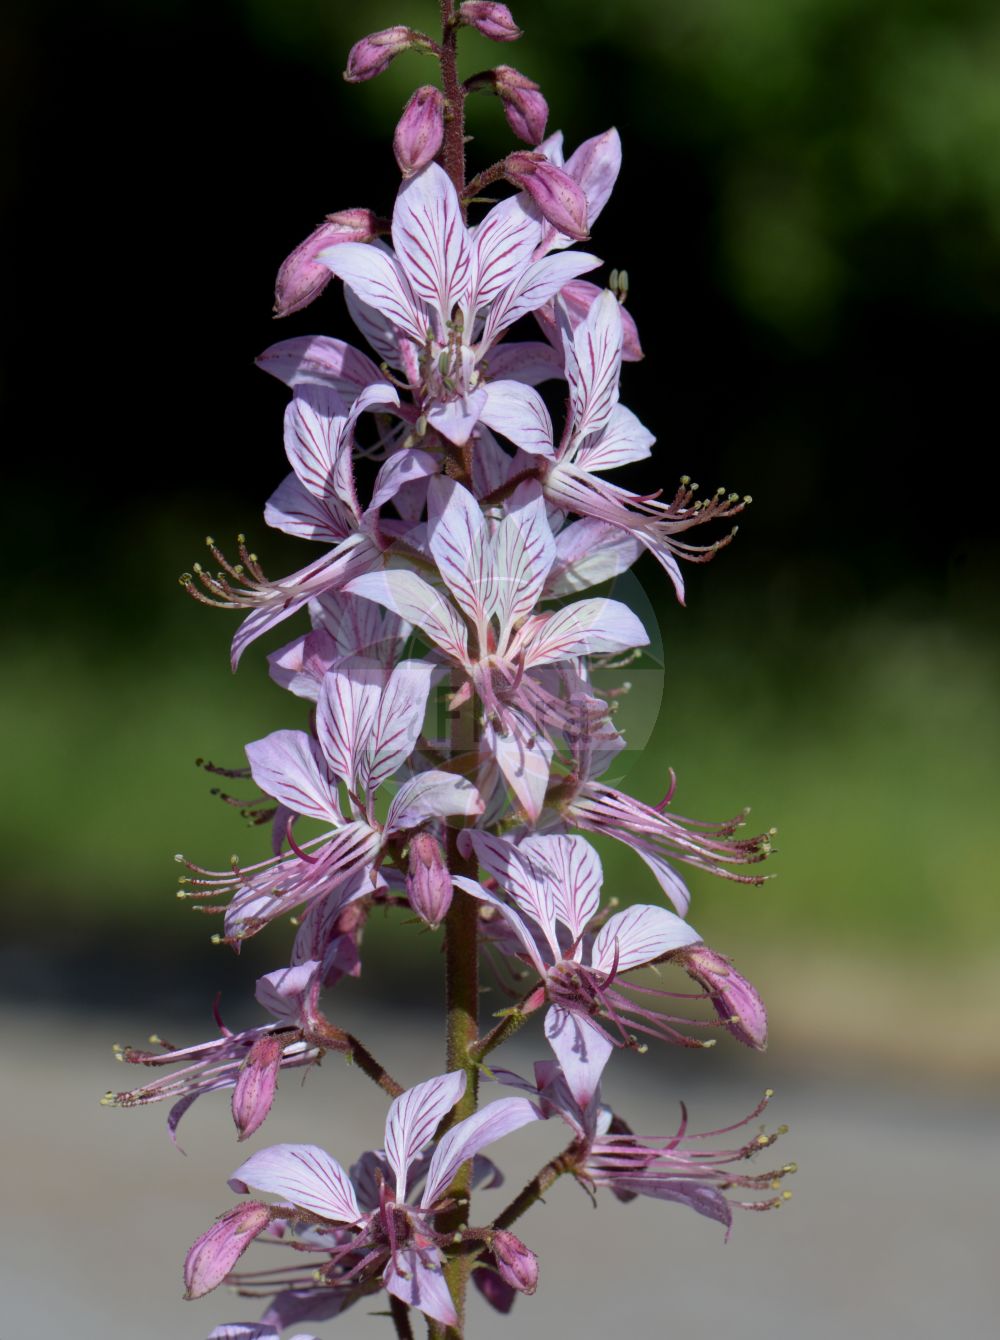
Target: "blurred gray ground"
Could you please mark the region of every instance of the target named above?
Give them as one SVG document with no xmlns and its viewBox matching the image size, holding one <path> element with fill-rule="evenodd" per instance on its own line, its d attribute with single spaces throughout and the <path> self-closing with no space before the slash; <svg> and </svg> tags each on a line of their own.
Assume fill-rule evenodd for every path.
<svg viewBox="0 0 1000 1340">
<path fill-rule="evenodd" d="M 778 1090 L 768 1116 L 792 1128 L 772 1154 L 799 1163 L 792 1201 L 777 1214 L 739 1216 L 727 1246 L 718 1227 L 677 1206 L 644 1201 L 622 1205 L 604 1196 L 596 1213 L 581 1189 L 566 1181 L 520 1223 L 520 1231 L 541 1257 L 542 1280 L 535 1298 L 518 1300 L 511 1319 L 499 1318 L 474 1297 L 468 1334 L 476 1340 L 571 1333 L 578 1340 L 669 1335 L 686 1340 L 737 1334 L 744 1340 L 842 1340 L 848 1336 L 909 1339 L 994 1336 L 1000 1191 L 996 1092 L 866 1074 L 807 1073 L 777 1055 L 736 1061 L 721 1047 L 692 1057 L 665 1050 L 615 1059 L 607 1096 L 639 1133 L 666 1133 L 676 1121 L 678 1096 L 687 1100 L 694 1129 L 727 1124 L 753 1106 L 765 1084 Z M 86 1340 L 201 1340 L 219 1321 L 256 1319 L 254 1305 L 219 1292 L 195 1304 L 181 1301 L 180 1267 L 188 1244 L 234 1199 L 224 1180 L 250 1150 L 283 1140 L 322 1143 L 345 1164 L 380 1137 L 385 1108 L 380 1092 L 334 1057 L 304 1083 L 287 1075 L 269 1122 L 245 1147 L 236 1146 L 224 1095 L 197 1103 L 180 1132 L 186 1156 L 171 1149 L 164 1127 L 165 1105 L 129 1112 L 101 1109 L 98 1095 L 144 1073 L 116 1065 L 108 1050 L 113 1041 L 142 1042 L 143 1029 L 120 1018 L 16 1013 L 4 1007 L 3 1250 L 0 1256 L 0 1340 L 40 1335 Z M 402 1082 L 412 1083 L 439 1069 L 431 1021 L 412 1016 L 405 1025 L 357 1006 L 356 1028 Z M 563 1131 L 541 1125 L 510 1137 L 500 1154 L 508 1186 L 486 1195 L 499 1207 L 560 1146 Z M 388 1322 L 367 1316 L 376 1302 L 360 1306 L 339 1323 L 317 1324 L 319 1336 L 388 1337 Z M 542 1050 L 528 1045 L 504 1051 L 505 1065 L 526 1070 Z M 172 1040 L 179 1045 L 199 1037 L 185 1027 Z"/>
</svg>

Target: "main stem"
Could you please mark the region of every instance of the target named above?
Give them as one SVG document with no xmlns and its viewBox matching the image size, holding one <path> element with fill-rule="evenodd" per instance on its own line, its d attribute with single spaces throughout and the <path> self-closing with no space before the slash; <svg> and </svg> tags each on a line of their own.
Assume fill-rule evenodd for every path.
<svg viewBox="0 0 1000 1340">
<path fill-rule="evenodd" d="M 462 1070 L 466 1076 L 466 1090 L 450 1115 L 447 1125 L 452 1125 L 476 1112 L 478 1105 L 478 1066 L 470 1054 L 478 1039 L 478 903 L 462 890 L 456 889 L 445 922 L 446 1026 L 446 1070 Z M 464 90 L 459 82 L 457 66 L 457 32 L 454 0 L 441 0 L 442 33 L 440 66 L 447 107 L 442 153 L 443 165 L 461 201 L 465 187 Z M 437 1340 L 460 1340 L 464 1327 L 465 1299 L 471 1262 L 459 1256 L 449 1261 L 444 1271 L 459 1319 L 457 1327 L 448 1329 L 430 1321 L 428 1333 Z M 468 1224 L 472 1176 L 471 1160 L 460 1168 L 448 1191 L 456 1206 L 438 1217 L 440 1232 L 458 1233 Z M 451 722 L 450 737 L 453 758 L 468 753 L 473 746 L 474 722 L 469 706 L 457 711 Z M 450 829 L 446 840 L 449 871 L 475 878 L 477 871 L 476 861 L 464 858 L 458 850 L 459 829 Z"/>
</svg>

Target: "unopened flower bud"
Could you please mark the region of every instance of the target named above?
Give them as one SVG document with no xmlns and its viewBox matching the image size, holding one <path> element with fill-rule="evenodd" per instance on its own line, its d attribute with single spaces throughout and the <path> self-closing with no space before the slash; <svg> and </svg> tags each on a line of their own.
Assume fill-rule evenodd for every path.
<svg viewBox="0 0 1000 1340">
<path fill-rule="evenodd" d="M 451 878 L 438 841 L 430 833 L 420 832 L 411 839 L 409 853 L 409 865 L 406 883 L 408 899 L 413 910 L 434 929 L 444 920 L 451 905 L 453 890 Z"/>
<path fill-rule="evenodd" d="M 505 1315 L 510 1312 L 518 1292 L 508 1284 L 495 1270 L 485 1266 L 477 1266 L 472 1273 L 472 1281 L 487 1302 L 497 1311 Z M 491 1261 L 495 1259 L 488 1253 L 484 1253 L 482 1259 Z"/>
<path fill-rule="evenodd" d="M 537 145 L 544 139 L 548 117 L 548 105 L 537 84 L 512 67 L 501 65 L 493 71 L 495 93 L 503 100 L 505 116 L 512 132 L 529 145 Z"/>
<path fill-rule="evenodd" d="M 541 154 L 522 151 L 509 155 L 505 162 L 505 176 L 507 180 L 527 193 L 547 220 L 560 231 L 578 240 L 584 240 L 588 236 L 586 199 L 580 187 L 566 172 L 557 167 Z"/>
<path fill-rule="evenodd" d="M 505 1230 L 497 1230 L 492 1236 L 492 1247 L 498 1271 L 502 1279 L 514 1289 L 527 1294 L 534 1294 L 538 1280 L 538 1265 L 537 1258 L 518 1237 Z"/>
<path fill-rule="evenodd" d="M 232 1098 L 232 1113 L 240 1142 L 258 1130 L 269 1113 L 274 1098 L 283 1050 L 283 1042 L 278 1036 L 266 1035 L 257 1039 L 247 1055 L 238 1075 Z"/>
<path fill-rule="evenodd" d="M 218 1219 L 191 1247 L 185 1260 L 184 1271 L 187 1299 L 202 1297 L 220 1284 L 252 1241 L 264 1230 L 271 1218 L 271 1209 L 260 1202 L 250 1201 L 238 1205 Z"/>
<path fill-rule="evenodd" d="M 293 250 L 280 267 L 276 280 L 274 311 L 276 317 L 283 317 L 303 309 L 316 299 L 333 277 L 329 268 L 316 262 L 315 258 L 319 252 L 340 242 L 370 242 L 380 231 L 379 221 L 373 211 L 359 208 L 345 210 L 329 215 L 321 225 Z"/>
<path fill-rule="evenodd" d="M 393 145 L 396 160 L 404 177 L 409 178 L 432 161 L 438 153 L 443 142 L 445 100 L 441 91 L 433 86 L 424 86 L 415 91 L 408 102 L 394 133 Z"/>
<path fill-rule="evenodd" d="M 516 41 L 522 34 L 506 4 L 492 2 L 492 0 L 467 0 L 459 6 L 458 15 L 460 22 L 473 27 L 485 36 L 496 41 Z"/>
<path fill-rule="evenodd" d="M 767 1041 L 767 1016 L 764 1004 L 754 987 L 734 969 L 726 957 L 703 944 L 698 944 L 678 951 L 670 956 L 672 961 L 678 963 L 708 994 L 720 1020 L 734 1037 L 743 1044 L 758 1050 L 765 1050 Z"/>
<path fill-rule="evenodd" d="M 394 57 L 410 47 L 427 45 L 427 39 L 404 25 L 397 25 L 364 37 L 353 46 L 349 54 L 344 77 L 348 82 L 363 82 L 384 72 Z"/>
</svg>

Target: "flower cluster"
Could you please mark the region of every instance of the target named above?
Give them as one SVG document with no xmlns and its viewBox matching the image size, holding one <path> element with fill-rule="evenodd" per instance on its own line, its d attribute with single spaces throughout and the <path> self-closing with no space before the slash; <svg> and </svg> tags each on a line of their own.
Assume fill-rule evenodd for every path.
<svg viewBox="0 0 1000 1340">
<path fill-rule="evenodd" d="M 505 4 L 444 1 L 440 40 L 399 25 L 365 37 L 350 51 L 346 79 L 369 80 L 407 50 L 437 57 L 443 84 L 415 90 L 392 137 L 402 180 L 390 219 L 362 207 L 333 212 L 288 258 L 277 275 L 276 315 L 304 310 L 335 278 L 370 354 L 331 336 L 296 336 L 271 346 L 258 363 L 291 390 L 283 431 L 290 472 L 265 505 L 268 525 L 323 546 L 323 554 L 290 576 L 270 580 L 241 537 L 237 562 L 209 541 L 216 571 L 198 566 L 181 580 L 200 601 L 246 612 L 231 647 L 234 668 L 251 642 L 301 611 L 310 627 L 268 657 L 271 678 L 305 704 L 305 728 L 278 730 L 246 746 L 247 767 L 230 771 L 258 788 L 242 804 L 272 835 L 269 855 L 216 870 L 183 860 L 181 896 L 220 920 L 216 939 L 233 945 L 292 915 L 297 926 L 289 962 L 256 983 L 266 1022 L 189 1048 L 118 1049 L 119 1060 L 157 1070 L 150 1082 L 104 1100 L 123 1108 L 169 1099 L 169 1132 L 200 1095 L 229 1089 L 238 1139 L 250 1139 L 266 1120 L 283 1070 L 317 1065 L 329 1050 L 350 1055 L 391 1099 L 383 1140 L 346 1170 L 319 1145 L 278 1145 L 256 1151 L 229 1178 L 241 1200 L 196 1239 L 184 1267 L 191 1299 L 225 1282 L 265 1305 L 259 1321 L 219 1326 L 213 1337 L 276 1337 L 284 1327 L 329 1319 L 384 1288 L 397 1336 L 411 1336 L 410 1310 L 425 1314 L 434 1335 L 462 1335 L 468 1280 L 501 1312 L 538 1283 L 538 1259 L 509 1229 L 561 1174 L 626 1200 L 641 1195 L 678 1202 L 730 1228 L 733 1208 L 773 1208 L 790 1165 L 759 1173 L 744 1166 L 776 1138 L 763 1133 L 718 1149 L 719 1130 L 640 1139 L 601 1100 L 601 1075 L 617 1048 L 710 1047 L 718 1030 L 757 1050 L 766 1046 L 766 1012 L 754 987 L 689 924 L 684 865 L 755 885 L 772 835 L 740 836 L 744 818 L 709 824 L 673 814 L 674 779 L 659 805 L 626 794 L 605 777 L 626 744 L 614 721 L 617 694 L 600 675 L 643 653 L 649 634 L 627 605 L 596 591 L 650 551 L 683 599 L 682 561 L 709 558 L 732 533 L 695 545 L 686 532 L 738 513 L 748 500 L 721 492 L 701 503 L 687 480 L 669 502 L 608 481 L 607 472 L 649 456 L 655 437 L 619 399 L 622 366 L 643 356 L 620 274 L 605 288 L 587 279 L 603 262 L 574 244 L 589 237 L 620 172 L 620 139 L 611 129 L 564 155 L 561 134 L 546 136 L 547 104 L 536 83 L 507 64 L 458 82 L 455 45 L 463 26 L 501 43 L 521 36 Z M 329 1016 L 325 993 L 360 970 L 365 923 L 376 906 L 408 906 L 428 927 L 443 927 L 448 991 L 447 1072 L 405 1088 Z M 475 1224 L 470 1204 L 474 1186 L 501 1173 L 481 1151 L 535 1121 L 568 1127 L 569 1143 L 492 1223 Z M 478 91 L 498 96 L 511 131 L 529 145 L 466 180 L 465 98 Z M 584 833 L 615 837 L 648 865 L 667 900 L 612 910 L 598 854 Z M 550 1059 L 536 1063 L 533 1083 L 484 1061 L 541 1010 Z M 478 974 L 485 958 L 518 1001 L 480 1034 Z M 281 1267 L 245 1273 L 236 1265 L 256 1239 L 285 1249 Z M 651 986 L 645 968 L 687 975 L 697 990 Z M 521 1092 L 478 1106 L 482 1074 Z M 503 182 L 515 191 L 493 204 L 483 194 Z"/>
</svg>

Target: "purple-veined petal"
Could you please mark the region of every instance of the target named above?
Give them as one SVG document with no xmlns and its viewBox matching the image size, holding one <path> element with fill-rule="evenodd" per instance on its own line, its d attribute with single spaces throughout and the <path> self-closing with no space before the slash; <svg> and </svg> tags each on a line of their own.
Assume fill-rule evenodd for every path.
<svg viewBox="0 0 1000 1340">
<path fill-rule="evenodd" d="M 565 162 L 564 147 L 564 135 L 562 131 L 556 131 L 544 139 L 536 148 L 536 152 L 542 153 L 557 166 L 563 167 Z"/>
<path fill-rule="evenodd" d="M 345 415 L 348 406 L 367 385 L 386 380 L 384 375 L 366 355 L 343 341 L 326 336 L 304 336 L 281 341 L 271 346 L 256 358 L 256 365 L 291 388 L 305 384 L 329 385 L 341 398 L 343 403 L 339 412 Z"/>
<path fill-rule="evenodd" d="M 574 458 L 574 465 L 589 472 L 606 470 L 649 457 L 651 447 L 656 441 L 655 436 L 644 427 L 635 414 L 624 406 L 617 404 L 611 411 L 606 425 L 601 433 L 585 440 Z"/>
<path fill-rule="evenodd" d="M 333 550 L 282 581 L 273 585 L 271 597 L 248 615 L 238 627 L 231 644 L 231 665 L 235 671 L 245 650 L 252 642 L 296 612 L 311 599 L 329 590 L 342 589 L 349 579 L 382 563 L 382 551 L 367 535 L 356 533 L 349 536 Z"/>
<path fill-rule="evenodd" d="M 488 354 L 488 369 L 490 377 L 499 380 L 512 380 L 534 386 L 546 381 L 564 378 L 564 357 L 549 344 L 538 341 L 503 342 Z"/>
<path fill-rule="evenodd" d="M 402 368 L 407 359 L 405 351 L 414 349 L 409 336 L 391 322 L 378 310 L 363 302 L 350 288 L 345 286 L 343 291 L 345 303 L 352 320 L 370 345 L 384 362 L 394 369 Z M 379 376 L 382 380 L 385 376 L 380 372 Z"/>
<path fill-rule="evenodd" d="M 481 354 L 490 348 L 499 334 L 521 317 L 541 307 L 558 293 L 565 284 L 600 265 L 600 259 L 590 254 L 573 251 L 545 257 L 529 265 L 515 283 L 500 293 L 490 308 L 480 343 Z"/>
<path fill-rule="evenodd" d="M 499 897 L 481 886 L 477 881 L 463 876 L 452 875 L 453 885 L 460 888 L 471 896 L 494 907 L 511 928 L 522 946 L 527 957 L 541 977 L 546 976 L 546 968 L 531 930 L 517 912 Z"/>
<path fill-rule="evenodd" d="M 490 721 L 483 729 L 481 749 L 492 755 L 530 822 L 534 823 L 541 813 L 549 780 L 553 746 L 521 713 L 508 706 L 504 715 L 507 732 L 501 733 Z"/>
<path fill-rule="evenodd" d="M 498 882 L 500 886 L 520 909 L 533 918 L 547 939 L 556 959 L 561 957 L 555 927 L 556 905 L 554 890 L 553 873 L 531 853 L 502 838 L 476 830 L 468 830 L 462 841 L 471 845 L 480 863 Z"/>
<path fill-rule="evenodd" d="M 367 794 L 373 792 L 398 769 L 413 751 L 422 727 L 432 678 L 437 669 L 432 663 L 420 660 L 406 660 L 395 667 L 377 702 L 368 738 L 363 742 L 364 756 L 358 763 L 359 780 Z"/>
<path fill-rule="evenodd" d="M 440 475 L 430 482 L 428 489 L 428 524 L 430 549 L 442 577 L 460 607 L 476 625 L 482 644 L 486 639 L 486 626 L 495 608 L 498 590 L 491 542 L 481 508 L 469 491 L 452 479 Z"/>
<path fill-rule="evenodd" d="M 545 585 L 544 598 L 572 594 L 618 575 L 630 568 L 642 552 L 643 546 L 637 538 L 617 527 L 590 517 L 585 517 L 564 528 L 556 538 L 556 556 Z"/>
<path fill-rule="evenodd" d="M 365 305 L 375 309 L 418 344 L 423 344 L 427 328 L 427 320 L 401 266 L 390 250 L 378 243 L 343 243 L 318 253 L 317 261 L 328 266 Z"/>
<path fill-rule="evenodd" d="M 691 895 L 682 877 L 667 861 L 654 852 L 640 847 L 633 847 L 627 844 L 645 863 L 653 873 L 664 892 L 673 904 L 679 915 L 685 916 L 689 908 Z"/>
<path fill-rule="evenodd" d="M 700 942 L 702 937 L 682 919 L 665 908 L 652 905 L 635 905 L 613 915 L 600 930 L 595 938 L 591 953 L 591 967 L 607 973 L 615 969 L 621 973 L 653 961 L 667 952 Z"/>
<path fill-rule="evenodd" d="M 386 678 L 385 668 L 379 663 L 363 657 L 346 658 L 324 676 L 317 703 L 316 728 L 320 746 L 331 768 L 349 787 L 355 784 L 359 756 L 368 743 L 373 720 Z"/>
<path fill-rule="evenodd" d="M 534 251 L 540 241 L 542 230 L 541 222 L 527 210 L 520 196 L 514 196 L 494 206 L 472 232 L 472 275 L 467 306 L 467 323 L 470 328 L 477 309 L 493 301 L 500 292 L 515 281 L 530 262 Z"/>
<path fill-rule="evenodd" d="M 300 538 L 336 545 L 356 531 L 356 519 L 337 497 L 320 498 L 307 490 L 293 472 L 272 493 L 265 506 L 264 519 L 269 526 Z"/>
<path fill-rule="evenodd" d="M 586 317 L 591 307 L 604 290 L 600 287 L 586 280 L 577 279 L 571 281 L 560 290 L 557 301 L 561 310 L 562 326 L 557 318 L 555 299 L 536 309 L 533 315 L 546 337 L 559 351 L 560 359 L 563 351 L 561 333 L 567 318 L 573 332 Z M 644 357 L 635 321 L 624 306 L 620 306 L 623 338 L 622 349 L 622 362 L 637 362 Z"/>
<path fill-rule="evenodd" d="M 524 625 L 518 647 L 523 653 L 527 667 L 551 664 L 573 657 L 597 653 L 615 652 L 649 644 L 649 638 L 637 617 L 622 602 L 597 598 L 572 603 L 550 615 L 535 616 Z"/>
<path fill-rule="evenodd" d="M 614 1046 L 604 1032 L 585 1015 L 570 1011 L 554 1005 L 547 1012 L 544 1025 L 546 1037 L 560 1063 L 569 1090 L 581 1109 L 585 1109 L 598 1091 L 601 1077 Z"/>
<path fill-rule="evenodd" d="M 554 451 L 552 424 L 548 411 L 539 393 L 525 383 L 516 381 L 491 381 L 485 387 L 486 397 L 480 416 L 482 421 L 520 448 L 533 455 L 553 456 Z"/>
<path fill-rule="evenodd" d="M 385 1287 L 389 1293 L 447 1327 L 457 1326 L 458 1318 L 443 1272 L 444 1259 L 436 1247 L 422 1249 L 408 1248 L 397 1251 L 386 1266 L 383 1276 Z"/>
<path fill-rule="evenodd" d="M 556 550 L 540 485 L 536 481 L 526 480 L 519 485 L 508 502 L 506 514 L 497 528 L 493 543 L 496 572 L 499 588 L 496 613 L 500 629 L 501 654 L 508 629 L 531 612 L 538 600 L 555 557 Z"/>
<path fill-rule="evenodd" d="M 230 1187 L 239 1193 L 252 1189 L 275 1195 L 297 1207 L 315 1214 L 328 1221 L 354 1224 L 361 1217 L 353 1186 L 341 1165 L 321 1148 L 311 1145 L 279 1144 L 256 1152 L 235 1171 L 229 1180 Z"/>
<path fill-rule="evenodd" d="M 574 434 L 581 439 L 604 428 L 618 399 L 622 341 L 622 324 L 617 297 L 606 289 L 591 308 L 586 319 L 576 328 L 571 340 L 564 337 L 566 372 L 574 418 Z"/>
<path fill-rule="evenodd" d="M 441 468 L 441 461 L 425 449 L 408 448 L 397 452 L 384 463 L 377 474 L 368 511 L 373 511 L 389 502 L 403 485 L 439 473 Z"/>
<path fill-rule="evenodd" d="M 538 1110 L 527 1098 L 509 1097 L 492 1102 L 471 1116 L 459 1122 L 443 1135 L 437 1143 L 431 1160 L 421 1204 L 424 1209 L 432 1208 L 444 1193 L 461 1165 L 473 1157 L 488 1145 L 529 1123 L 541 1119 Z"/>
<path fill-rule="evenodd" d="M 481 499 L 499 490 L 507 481 L 512 471 L 513 458 L 502 448 L 488 428 L 481 424 L 477 430 L 472 459 L 472 484 L 476 496 Z"/>
<path fill-rule="evenodd" d="M 185 1259 L 184 1274 L 186 1289 L 185 1298 L 192 1299 L 203 1296 L 220 1284 L 246 1249 L 267 1226 L 271 1218 L 271 1208 L 259 1202 L 250 1201 L 238 1205 L 219 1218 L 190 1248 Z"/>
<path fill-rule="evenodd" d="M 715 1221 L 730 1229 L 732 1222 L 732 1212 L 729 1203 L 723 1194 L 716 1188 L 697 1184 L 683 1178 L 663 1178 L 652 1174 L 620 1175 L 614 1177 L 612 1185 L 616 1192 L 632 1193 L 675 1202 L 687 1205 L 698 1213 Z"/>
<path fill-rule="evenodd" d="M 296 813 L 329 822 L 340 823 L 342 818 L 336 791 L 336 783 L 319 747 L 311 737 L 300 731 L 280 730 L 246 746 L 246 753 L 254 780 L 261 789 Z"/>
<path fill-rule="evenodd" d="M 310 614 L 316 631 L 328 634 L 334 641 L 338 655 L 362 654 L 384 662 L 393 659 L 399 642 L 406 636 L 408 629 L 393 613 L 384 610 L 371 601 L 339 591 L 324 594 L 310 602 Z"/>
<path fill-rule="evenodd" d="M 573 940 L 577 941 L 599 907 L 603 873 L 598 853 L 583 837 L 576 835 L 531 835 L 519 844 L 520 849 L 545 865 L 551 873 L 556 915 L 570 930 Z"/>
<path fill-rule="evenodd" d="M 384 1148 L 386 1159 L 396 1178 L 395 1199 L 400 1203 L 406 1202 L 408 1173 L 411 1163 L 432 1138 L 440 1122 L 452 1109 L 465 1092 L 467 1078 L 462 1070 L 456 1070 L 423 1082 L 406 1091 L 393 1100 L 386 1119 Z"/>
<path fill-rule="evenodd" d="M 441 770 L 429 769 L 414 776 L 401 786 L 390 804 L 385 823 L 386 833 L 400 832 L 418 826 L 428 819 L 456 815 L 467 817 L 477 816 L 483 812 L 483 801 L 474 785 L 465 778 Z"/>
<path fill-rule="evenodd" d="M 259 1003 L 280 1021 L 296 1020 L 301 1012 L 304 1000 L 315 979 L 319 965 L 311 960 L 265 974 L 256 981 L 255 997 Z"/>
<path fill-rule="evenodd" d="M 340 397 L 328 387 L 309 384 L 298 389 L 286 408 L 284 419 L 284 437 L 286 453 L 295 473 L 305 488 L 321 500 L 333 493 L 357 515 L 357 500 L 352 488 L 345 498 L 342 484 L 334 480 L 348 419 L 340 410 Z"/>
<path fill-rule="evenodd" d="M 428 422 L 438 432 L 456 445 L 463 445 L 467 442 L 480 418 L 486 398 L 484 389 L 480 388 L 469 393 L 458 395 L 449 400 L 435 403 L 427 412 Z"/>
<path fill-rule="evenodd" d="M 285 1290 L 275 1295 L 262 1317 L 262 1321 L 271 1324 L 281 1331 L 302 1321 L 312 1321 L 327 1320 L 339 1315 L 357 1300 L 357 1296 L 348 1291 L 319 1286 L 314 1289 L 297 1289 Z M 303 1337 L 292 1337 L 292 1340 L 303 1340 Z"/>
<path fill-rule="evenodd" d="M 443 323 L 449 321 L 454 307 L 461 301 L 468 288 L 471 271 L 471 250 L 456 191 L 449 177 L 437 163 L 431 163 L 403 184 L 397 197 L 392 223 L 392 238 L 397 257 L 414 292 L 440 312 Z"/>
<path fill-rule="evenodd" d="M 412 572 L 400 569 L 390 569 L 364 574 L 345 584 L 343 590 L 375 602 L 392 611 L 405 621 L 420 628 L 433 643 L 454 659 L 464 664 L 468 657 L 467 632 L 461 620 L 447 600 L 427 582 Z"/>
</svg>

